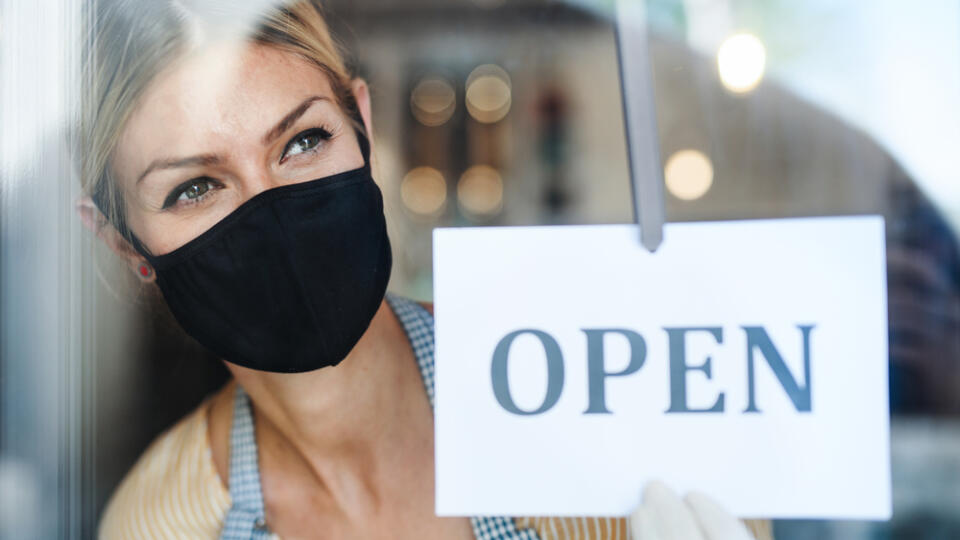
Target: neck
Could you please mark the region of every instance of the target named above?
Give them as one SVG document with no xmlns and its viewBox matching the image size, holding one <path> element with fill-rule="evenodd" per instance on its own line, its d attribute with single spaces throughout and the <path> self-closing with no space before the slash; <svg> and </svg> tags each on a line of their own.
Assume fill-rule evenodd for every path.
<svg viewBox="0 0 960 540">
<path fill-rule="evenodd" d="M 384 300 L 370 326 L 356 346 L 340 364 L 305 373 L 282 374 L 257 371 L 228 364 L 238 382 L 250 396 L 254 405 L 258 445 L 261 449 L 261 464 L 268 460 L 264 453 L 274 453 L 280 462 L 299 461 L 311 469 L 319 481 L 334 492 L 346 474 L 365 483 L 376 482 L 371 477 L 401 451 L 422 447 L 425 441 L 432 441 L 432 417 L 416 361 L 402 326 Z"/>
</svg>

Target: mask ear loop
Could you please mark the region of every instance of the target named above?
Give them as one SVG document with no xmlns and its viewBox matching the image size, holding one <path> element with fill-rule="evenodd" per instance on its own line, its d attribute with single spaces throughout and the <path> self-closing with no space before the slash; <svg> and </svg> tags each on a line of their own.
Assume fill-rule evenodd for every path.
<svg viewBox="0 0 960 540">
<path fill-rule="evenodd" d="M 371 164 L 371 154 L 369 141 L 367 137 L 363 132 L 359 130 L 355 130 L 358 141 L 360 148 L 364 161 L 364 168 L 370 169 Z"/>
<path fill-rule="evenodd" d="M 121 221 L 106 211 L 109 206 L 104 199 L 104 189 L 96 189 L 92 195 L 91 199 L 95 206 L 107 220 L 110 223 L 115 227 L 121 236 L 129 241 L 134 249 L 149 261 L 151 257 L 148 251 L 130 230 Z"/>
</svg>

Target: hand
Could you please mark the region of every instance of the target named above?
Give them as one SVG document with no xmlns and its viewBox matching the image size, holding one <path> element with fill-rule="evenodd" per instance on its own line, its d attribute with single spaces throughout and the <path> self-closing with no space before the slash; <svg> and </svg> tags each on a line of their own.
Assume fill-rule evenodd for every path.
<svg viewBox="0 0 960 540">
<path fill-rule="evenodd" d="M 755 540 L 742 523 L 712 499 L 700 493 L 692 492 L 682 500 L 662 482 L 654 481 L 649 483 L 644 490 L 642 503 L 630 516 L 630 524 L 633 540 Z"/>
</svg>

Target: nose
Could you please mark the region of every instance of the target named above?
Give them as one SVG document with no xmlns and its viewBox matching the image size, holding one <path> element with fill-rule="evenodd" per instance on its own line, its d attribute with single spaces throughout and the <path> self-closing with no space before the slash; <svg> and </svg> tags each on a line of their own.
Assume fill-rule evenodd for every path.
<svg viewBox="0 0 960 540">
<path fill-rule="evenodd" d="M 246 167 L 241 178 L 241 191 L 244 201 L 248 200 L 266 191 L 292 183 L 291 181 L 277 174 L 268 167 L 261 164 L 259 166 Z"/>
</svg>

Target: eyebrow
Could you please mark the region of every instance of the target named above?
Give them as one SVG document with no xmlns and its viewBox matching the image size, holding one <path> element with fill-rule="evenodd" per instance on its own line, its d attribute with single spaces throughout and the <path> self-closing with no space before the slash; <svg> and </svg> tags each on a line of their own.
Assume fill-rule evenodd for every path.
<svg viewBox="0 0 960 540">
<path fill-rule="evenodd" d="M 330 101 L 330 98 L 323 96 L 312 96 L 307 98 L 288 114 L 273 128 L 265 134 L 262 140 L 263 144 L 267 145 L 280 136 L 310 108 L 312 104 L 318 101 Z"/>
<path fill-rule="evenodd" d="M 164 159 L 154 160 L 140 176 L 137 180 L 138 185 L 147 175 L 155 170 L 176 168 L 192 166 L 205 166 L 217 164 L 222 161 L 221 157 L 217 155 L 205 154 L 179 159 Z"/>
<path fill-rule="evenodd" d="M 222 158 L 214 154 L 204 154 L 184 158 L 172 159 L 167 158 L 155 160 L 151 163 L 138 178 L 136 183 L 138 184 L 150 173 L 156 170 L 177 168 L 193 166 L 207 166 L 222 163 Z M 262 141 L 264 145 L 271 143 L 286 131 L 293 124 L 317 101 L 332 101 L 326 96 L 310 96 L 303 101 L 295 108 L 285 116 L 271 129 L 263 136 Z"/>
</svg>

